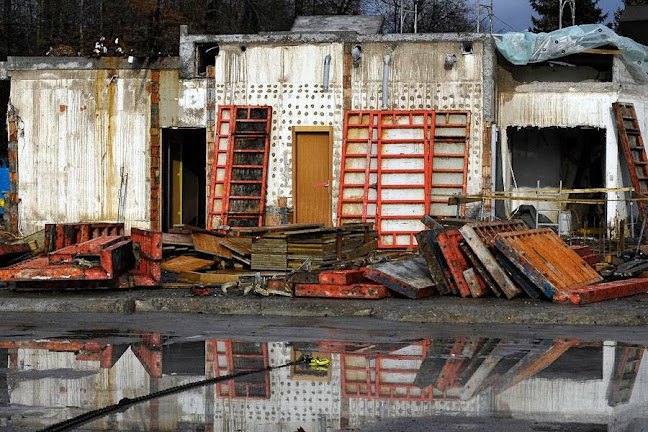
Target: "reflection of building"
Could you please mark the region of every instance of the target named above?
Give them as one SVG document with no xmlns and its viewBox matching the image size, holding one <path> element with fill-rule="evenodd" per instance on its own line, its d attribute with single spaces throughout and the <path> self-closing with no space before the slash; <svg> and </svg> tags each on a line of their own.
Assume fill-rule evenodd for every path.
<svg viewBox="0 0 648 432">
<path fill-rule="evenodd" d="M 282 368 L 269 373 L 259 373 L 165 397 L 95 422 L 91 427 L 103 430 L 153 430 L 262 431 L 266 432 L 334 430 L 347 427 L 357 428 L 377 420 L 440 415 L 502 416 L 533 421 L 609 425 L 609 430 L 625 431 L 643 421 L 636 416 L 648 408 L 648 362 L 641 362 L 644 349 L 612 343 L 579 343 L 574 340 L 527 340 L 509 341 L 481 338 L 438 339 L 406 344 L 341 343 L 329 341 L 305 344 L 274 343 L 219 340 L 184 343 L 149 334 L 127 348 L 86 342 L 87 351 L 75 350 L 80 342 L 58 342 L 0 343 L 0 406 L 5 398 L 14 406 L 24 405 L 21 415 L 10 418 L 11 425 L 21 427 L 47 425 L 93 409 L 116 403 L 122 398 L 138 396 L 189 382 L 285 364 L 306 352 L 330 359 L 329 371 L 300 367 Z M 2 375 L 3 364 L 10 369 L 5 379 Z"/>
</svg>

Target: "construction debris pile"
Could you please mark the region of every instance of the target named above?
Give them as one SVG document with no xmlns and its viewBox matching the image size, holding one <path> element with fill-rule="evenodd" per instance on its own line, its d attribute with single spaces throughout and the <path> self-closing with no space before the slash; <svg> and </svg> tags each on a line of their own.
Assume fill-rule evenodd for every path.
<svg viewBox="0 0 648 432">
<path fill-rule="evenodd" d="M 371 224 L 351 224 L 333 228 L 316 225 L 287 225 L 219 231 L 212 231 L 186 226 L 174 227 L 169 234 L 132 228 L 130 236 L 125 236 L 123 224 L 102 223 L 46 224 L 42 252 L 32 252 L 33 244 L 2 245 L 0 257 L 6 266 L 0 269 L 0 280 L 17 289 L 124 288 L 143 287 L 181 288 L 190 290 L 194 295 L 249 294 L 334 298 L 379 299 L 390 295 L 415 299 L 439 295 L 451 295 L 474 298 L 492 296 L 510 299 L 521 296 L 561 303 L 584 304 L 648 292 L 648 278 L 641 277 L 648 269 L 648 260 L 642 255 L 624 253 L 625 260 L 617 257 L 616 267 L 604 261 L 587 246 L 568 246 L 551 228 L 531 229 L 521 220 L 487 222 L 459 219 L 435 220 L 426 215 L 421 221 L 429 228 L 416 234 L 419 251 L 377 251 L 377 233 Z"/>
</svg>

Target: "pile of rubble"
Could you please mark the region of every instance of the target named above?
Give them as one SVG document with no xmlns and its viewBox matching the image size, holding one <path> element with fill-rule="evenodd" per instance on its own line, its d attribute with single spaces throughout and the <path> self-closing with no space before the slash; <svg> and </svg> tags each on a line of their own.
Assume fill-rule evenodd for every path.
<svg viewBox="0 0 648 432">
<path fill-rule="evenodd" d="M 0 245 L 0 262 L 4 259 L 4 267 L 0 268 L 0 280 L 17 289 L 122 288 L 145 287 L 180 288 L 189 289 L 196 295 L 251 293 L 303 297 L 372 299 L 396 296 L 417 299 L 437 295 L 473 298 L 492 296 L 510 299 L 521 296 L 561 303 L 584 304 L 648 292 L 648 278 L 640 277 L 648 274 L 648 260 L 641 255 L 626 253 L 617 258 L 616 266 L 604 261 L 587 246 L 569 246 L 550 228 L 530 229 L 521 221 L 480 222 L 461 219 L 435 220 L 425 215 L 422 221 L 429 228 L 416 235 L 418 251 L 377 251 L 377 233 L 371 224 L 352 224 L 332 228 L 319 225 L 288 225 L 230 230 L 217 232 L 186 226 L 174 227 L 169 234 L 133 228 L 130 236 L 125 236 L 123 224 L 102 223 L 46 224 L 42 251 L 34 250 L 33 244 Z"/>
</svg>

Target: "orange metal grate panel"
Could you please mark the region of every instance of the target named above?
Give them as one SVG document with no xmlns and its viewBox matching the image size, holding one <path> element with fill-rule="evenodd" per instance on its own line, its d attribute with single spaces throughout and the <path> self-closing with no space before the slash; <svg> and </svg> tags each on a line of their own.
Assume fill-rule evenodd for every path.
<svg viewBox="0 0 648 432">
<path fill-rule="evenodd" d="M 601 276 L 567 245 L 550 228 L 501 233 L 497 234 L 495 243 L 498 249 L 524 274 L 550 298 L 558 291 L 576 289 L 602 280 Z"/>
<path fill-rule="evenodd" d="M 468 112 L 419 110 L 415 111 L 348 111 L 345 116 L 338 217 L 339 224 L 359 222 L 374 222 L 379 233 L 379 248 L 403 248 L 415 246 L 416 242 L 414 235 L 423 229 L 420 219 L 424 214 L 440 215 L 455 214 L 456 208 L 447 206 L 447 198 L 434 197 L 434 193 L 445 195 L 452 193 L 464 193 L 467 178 L 468 144 L 470 117 Z"/>
<path fill-rule="evenodd" d="M 208 223 L 208 229 L 214 229 L 225 224 L 233 227 L 254 227 L 263 225 L 269 146 L 270 129 L 272 110 L 270 106 L 220 106 L 214 146 L 214 156 L 210 189 L 210 205 Z"/>
<path fill-rule="evenodd" d="M 269 367 L 267 343 L 260 343 L 225 340 L 213 340 L 211 346 L 213 350 L 212 356 L 213 360 L 213 372 L 215 377 L 256 370 Z M 244 376 L 222 383 L 216 383 L 217 393 L 219 397 L 233 398 L 237 397 L 246 398 L 268 399 L 271 393 L 269 373 Z"/>
</svg>

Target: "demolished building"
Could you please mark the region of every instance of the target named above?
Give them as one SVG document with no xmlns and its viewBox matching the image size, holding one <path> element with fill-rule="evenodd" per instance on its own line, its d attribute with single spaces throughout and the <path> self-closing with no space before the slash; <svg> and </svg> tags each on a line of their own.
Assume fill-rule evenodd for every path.
<svg viewBox="0 0 648 432">
<path fill-rule="evenodd" d="M 113 221 L 136 227 L 165 230 L 178 223 L 205 227 L 273 225 L 292 222 L 332 225 L 348 222 L 376 222 L 380 247 L 408 247 L 417 244 L 413 235 L 422 229 L 421 215 L 484 217 L 496 208 L 503 218 L 524 202 L 506 201 L 504 206 L 493 206 L 489 200 L 451 206 L 446 203 L 451 196 L 543 188 L 618 188 L 626 184 L 611 104 L 618 101 L 634 103 L 642 130 L 646 128 L 646 84 L 630 72 L 618 49 L 600 49 L 577 53 L 563 59 L 516 66 L 497 52 L 492 36 L 484 34 L 376 34 L 376 26 L 366 24 L 357 32 L 296 28 L 294 32 L 252 35 L 193 35 L 181 27 L 179 58 L 151 59 L 9 58 L 6 65 L 11 81 L 9 154 L 12 185 L 7 214 L 12 230 L 30 234 L 48 222 Z M 577 218 L 609 222 L 628 220 L 622 192 L 609 192 L 606 208 L 593 215 L 591 209 L 571 209 L 582 214 Z M 543 203 L 541 209 L 553 223 L 557 223 L 559 203 Z"/>
</svg>

